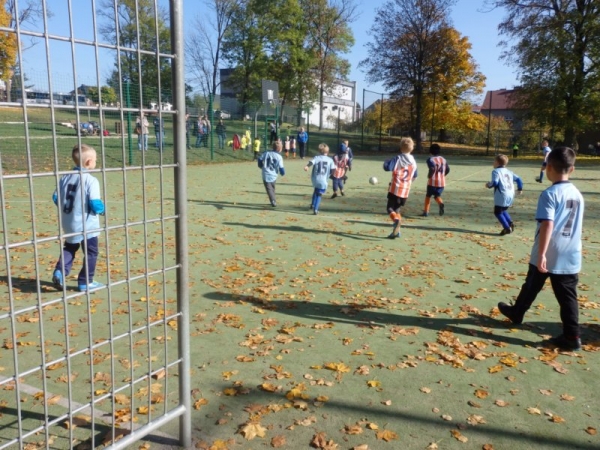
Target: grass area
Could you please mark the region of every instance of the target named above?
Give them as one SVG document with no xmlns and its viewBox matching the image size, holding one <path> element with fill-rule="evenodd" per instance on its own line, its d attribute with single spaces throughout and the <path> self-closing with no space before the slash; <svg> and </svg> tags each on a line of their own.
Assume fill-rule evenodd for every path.
<svg viewBox="0 0 600 450">
<path fill-rule="evenodd" d="M 286 175 L 277 182 L 278 207 L 270 207 L 255 163 L 197 165 L 189 167 L 189 232 L 193 448 L 249 449 L 272 448 L 408 449 L 437 448 L 598 449 L 599 395 L 593 388 L 600 365 L 600 231 L 600 181 L 593 166 L 579 163 L 573 180 L 585 197 L 584 267 L 580 277 L 579 292 L 584 349 L 575 353 L 561 353 L 539 347 L 541 339 L 560 332 L 559 310 L 549 285 L 540 295 L 521 326 L 510 326 L 499 314 L 495 305 L 514 298 L 523 282 L 535 230 L 534 213 L 538 195 L 546 186 L 533 181 L 539 169 L 539 158 L 511 160 L 510 167 L 525 180 L 525 191 L 511 210 L 517 232 L 503 237 L 493 215 L 492 192 L 482 187 L 492 173 L 491 158 L 448 157 L 451 170 L 444 195 L 446 215 L 420 218 L 426 184 L 423 175 L 416 180 L 405 213 L 401 239 L 389 240 L 390 224 L 384 210 L 388 175 L 380 167 L 386 155 L 357 155 L 344 198 L 324 198 L 318 217 L 308 211 L 312 189 L 303 161 L 286 159 Z M 107 435 L 113 417 L 127 407 L 141 424 L 177 401 L 176 373 L 120 391 L 125 397 L 110 396 L 134 375 L 167 361 L 178 343 L 171 324 L 143 327 L 146 318 L 172 314 L 174 297 L 173 272 L 152 274 L 174 258 L 172 222 L 143 225 L 137 221 L 173 214 L 173 181 L 169 171 L 149 169 L 143 177 L 135 172 L 106 174 L 108 236 L 102 236 L 98 280 L 115 284 L 86 300 L 73 291 L 75 272 L 68 280 L 70 298 L 63 302 L 49 282 L 59 247 L 55 240 L 10 252 L 11 284 L 21 311 L 16 317 L 21 371 L 40 364 L 40 323 L 44 323 L 48 359 L 64 357 L 67 333 L 72 347 L 79 348 L 90 339 L 102 344 L 93 356 L 83 353 L 72 358 L 74 400 L 83 403 L 95 397 L 98 416 L 93 431 L 85 420 L 70 435 L 61 422 L 50 427 L 54 448 L 68 448 L 70 437 L 81 443 L 95 434 L 97 445 Z M 30 187 L 24 180 L 7 180 L 5 187 L 8 243 L 32 239 Z M 49 198 L 54 178 L 33 179 L 37 237 L 56 235 L 56 211 Z M 15 391 L 0 389 L 0 443 L 15 433 Z M 45 412 L 42 401 L 28 393 L 21 402 L 27 427 L 39 423 Z M 66 367 L 47 371 L 48 392 L 66 399 Z M 1 375 L 12 373 L 12 352 L 6 351 L 8 317 L 0 321 L 5 347 L 0 356 Z M 122 334 L 132 322 L 141 332 L 115 340 L 115 357 L 109 353 L 110 324 Z M 163 443 L 178 432 L 176 421 L 161 429 Z M 48 406 L 51 417 L 65 413 L 68 405 L 58 402 Z M 22 382 L 39 390 L 43 380 L 36 372 Z M 137 408 L 148 405 L 148 390 L 157 384 L 150 414 Z M 144 441 L 151 448 L 162 448 L 157 436 Z M 55 306 L 38 312 L 39 299 Z M 381 183 L 372 187 L 366 180 L 376 175 Z M 416 155 L 422 173 L 426 156 Z M 9 278 L 2 283 L 6 299 Z M 42 434 L 31 442 L 44 442 Z"/>
<path fill-rule="evenodd" d="M 31 171 L 36 173 L 54 169 L 55 153 L 59 162 L 58 166 L 59 170 L 67 170 L 71 167 L 70 150 L 78 141 L 75 129 L 68 127 L 77 121 L 73 110 L 56 110 L 56 116 L 52 119 L 49 109 L 37 108 L 28 108 L 27 131 L 23 122 L 23 112 L 18 108 L 0 108 L 0 134 L 3 138 L 0 144 L 0 153 L 4 173 L 21 173 L 31 166 Z M 113 168 L 129 166 L 152 165 L 163 163 L 168 164 L 173 162 L 173 126 L 167 115 L 165 122 L 165 150 L 162 155 L 155 151 L 155 141 L 154 129 L 151 122 L 149 138 L 150 151 L 144 156 L 137 151 L 137 136 L 133 133 L 134 125 L 130 125 L 131 134 L 120 135 L 114 132 L 120 125 L 120 116 L 107 113 L 103 122 L 111 134 L 107 137 L 93 136 L 81 137 L 82 141 L 102 151 L 102 165 Z M 234 151 L 230 148 L 218 149 L 218 138 L 214 133 L 209 141 L 209 148 L 195 148 L 196 137 L 190 132 L 190 148 L 187 160 L 190 165 L 213 163 L 241 162 L 251 160 L 253 154 L 248 151 Z M 380 140 L 378 136 L 341 132 L 339 138 L 350 140 L 350 145 L 355 153 L 364 155 L 382 152 L 396 152 L 400 137 L 384 137 Z M 318 143 L 325 142 L 333 149 L 338 147 L 338 133 L 334 130 L 319 130 L 311 125 L 309 129 L 309 154 L 316 154 Z M 490 156 L 496 152 L 494 148 L 478 147 L 455 144 L 442 144 L 444 153 L 450 155 Z M 226 120 L 228 142 L 234 134 L 243 135 L 247 130 L 254 131 L 254 124 L 246 121 Z M 534 149 L 520 151 L 520 158 L 540 158 Z M 291 124 L 283 124 L 281 128 L 281 135 L 294 134 L 295 127 Z M 98 116 L 83 111 L 81 121 L 93 120 L 100 122 Z M 260 122 L 257 126 L 259 134 L 263 140 L 265 124 Z M 422 144 L 426 149 L 429 144 L 428 140 Z M 28 154 L 32 155 L 31 161 L 27 159 Z M 135 121 L 135 115 L 131 115 L 131 120 Z M 507 149 L 509 156 L 513 153 Z M 264 140 L 261 148 L 265 148 Z"/>
</svg>

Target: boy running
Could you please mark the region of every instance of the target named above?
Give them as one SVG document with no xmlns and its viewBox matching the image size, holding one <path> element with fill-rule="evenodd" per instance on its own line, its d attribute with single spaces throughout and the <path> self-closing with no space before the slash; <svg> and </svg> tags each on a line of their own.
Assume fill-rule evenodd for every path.
<svg viewBox="0 0 600 450">
<path fill-rule="evenodd" d="M 317 216 L 322 196 L 327 190 L 328 182 L 331 173 L 335 168 L 333 160 L 328 156 L 329 148 L 326 144 L 322 143 L 318 145 L 320 154 L 316 156 L 304 167 L 304 171 L 308 171 L 309 167 L 313 166 L 311 177 L 312 184 L 314 188 L 311 204 L 311 211 L 312 209 Z"/>
<path fill-rule="evenodd" d="M 393 229 L 388 238 L 392 239 L 400 237 L 400 233 L 401 219 L 400 210 L 406 203 L 410 190 L 412 182 L 417 176 L 417 165 L 415 160 L 411 153 L 414 147 L 414 142 L 410 137 L 401 138 L 400 145 L 400 154 L 384 163 L 383 170 L 392 172 L 392 179 L 389 185 L 389 190 L 387 196 L 387 211 L 393 223 Z"/>
<path fill-rule="evenodd" d="M 285 171 L 283 161 L 281 154 L 282 148 L 282 144 L 279 139 L 272 144 L 272 150 L 266 152 L 258 158 L 258 167 L 262 169 L 262 176 L 264 185 L 272 207 L 276 207 L 275 185 L 278 175 L 285 176 Z"/>
<path fill-rule="evenodd" d="M 543 181 L 543 177 L 545 169 L 547 165 L 548 154 L 549 155 L 551 151 L 548 140 L 544 139 L 542 142 L 542 150 L 544 159 L 541 166 L 540 173 L 539 177 L 536 177 L 536 181 L 540 183 L 544 182 Z"/>
<path fill-rule="evenodd" d="M 492 172 L 492 180 L 484 185 L 488 188 L 494 188 L 494 214 L 503 228 L 499 235 L 504 235 L 509 234 L 514 231 L 514 224 L 508 212 L 508 208 L 512 205 L 515 196 L 514 185 L 516 181 L 519 195 L 522 193 L 523 183 L 520 177 L 505 167 L 508 163 L 508 159 L 505 155 L 499 154 L 494 158 L 494 169 Z"/>
<path fill-rule="evenodd" d="M 344 142 L 340 146 L 338 153 L 334 156 L 333 160 L 335 165 L 335 168 L 332 175 L 333 179 L 333 194 L 331 198 L 333 199 L 338 196 L 337 191 L 339 190 L 341 195 L 344 196 L 344 180 L 346 173 L 351 167 L 351 163 L 347 153 L 347 146 Z"/>
<path fill-rule="evenodd" d="M 429 213 L 431 198 L 433 196 L 439 208 L 439 214 L 440 216 L 444 215 L 445 207 L 441 196 L 445 186 L 445 177 L 450 171 L 449 167 L 445 159 L 440 155 L 441 147 L 437 144 L 432 144 L 430 147 L 430 153 L 432 156 L 428 158 L 427 165 L 429 170 L 428 175 L 428 181 L 424 208 L 422 216 L 427 217 Z"/>
</svg>

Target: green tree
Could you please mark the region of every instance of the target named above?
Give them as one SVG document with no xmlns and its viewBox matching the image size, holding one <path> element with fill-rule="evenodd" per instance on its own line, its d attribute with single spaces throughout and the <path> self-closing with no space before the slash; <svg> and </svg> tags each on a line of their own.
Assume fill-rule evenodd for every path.
<svg viewBox="0 0 600 450">
<path fill-rule="evenodd" d="M 268 56 L 266 50 L 267 32 L 264 28 L 260 13 L 262 4 L 267 2 L 260 0 L 248 0 L 235 10 L 233 18 L 234 26 L 229 28 L 225 34 L 223 44 L 223 57 L 234 69 L 228 81 L 239 93 L 238 99 L 243 105 L 242 114 L 245 115 L 245 108 L 252 102 L 261 103 L 261 80 L 267 77 Z"/>
<path fill-rule="evenodd" d="M 113 87 L 107 86 L 102 86 L 99 92 L 97 87 L 92 86 L 88 88 L 87 93 L 88 97 L 95 103 L 99 104 L 101 103 L 105 105 L 107 104 L 114 103 L 118 101 L 118 96 L 116 92 Z"/>
<path fill-rule="evenodd" d="M 120 44 L 121 48 L 115 62 L 115 68 L 108 81 L 110 86 L 119 91 L 121 83 L 127 82 L 131 83 L 130 92 L 134 107 L 148 105 L 151 101 L 171 101 L 171 64 L 168 58 L 158 56 L 159 53 L 170 53 L 170 33 L 167 25 L 167 12 L 161 8 L 155 9 L 155 0 L 122 0 L 116 4 L 111 0 L 104 0 L 99 9 L 99 15 L 105 18 L 100 28 L 100 32 L 107 41 Z"/>
<path fill-rule="evenodd" d="M 541 126 L 550 125 L 553 134 L 556 127 L 564 129 L 564 142 L 568 145 L 575 147 L 578 133 L 587 128 L 600 106 L 599 90 L 600 80 L 600 3 L 596 0 L 522 0 L 518 2 L 511 0 L 486 0 L 487 6 L 503 8 L 507 13 L 498 28 L 508 39 L 502 42 L 506 48 L 503 57 L 510 63 L 517 64 L 522 88 L 519 92 L 517 103 L 528 106 L 529 117 Z"/>
<path fill-rule="evenodd" d="M 377 10 L 375 23 L 370 31 L 374 41 L 367 44 L 370 56 L 359 64 L 367 70 L 367 78 L 371 81 L 382 81 L 394 97 L 400 98 L 404 96 L 414 97 L 415 124 L 414 133 L 417 143 L 416 148 L 421 149 L 421 133 L 423 117 L 423 98 L 434 86 L 441 65 L 444 61 L 443 51 L 445 47 L 445 31 L 449 28 L 448 19 L 450 8 L 456 0 L 390 0 Z"/>
<path fill-rule="evenodd" d="M 340 55 L 348 52 L 354 43 L 354 38 L 349 25 L 356 19 L 356 6 L 353 0 L 338 0 L 331 2 L 324 0 L 300 0 L 300 4 L 303 10 L 308 32 L 308 46 L 316 56 L 316 64 L 312 69 L 313 76 L 316 81 L 320 111 L 319 126 L 321 130 L 323 123 L 323 99 L 326 94 L 331 95 L 336 79 L 346 79 L 350 69 L 350 63 Z"/>
</svg>

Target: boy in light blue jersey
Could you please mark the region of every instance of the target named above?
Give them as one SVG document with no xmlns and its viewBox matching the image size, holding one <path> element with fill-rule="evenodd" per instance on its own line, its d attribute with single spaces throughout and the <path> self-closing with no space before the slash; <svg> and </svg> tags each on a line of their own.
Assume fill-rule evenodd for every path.
<svg viewBox="0 0 600 450">
<path fill-rule="evenodd" d="M 498 310 L 513 323 L 521 324 L 524 316 L 545 284 L 546 279 L 550 278 L 553 291 L 560 307 L 560 315 L 563 327 L 563 334 L 544 341 L 544 345 L 548 344 L 564 350 L 574 351 L 581 349 L 577 292 L 578 274 L 581 270 L 582 252 L 581 240 L 584 209 L 584 202 L 581 193 L 569 180 L 569 175 L 574 170 L 575 152 L 566 146 L 552 150 L 548 157 L 546 169 L 547 177 L 553 184 L 540 194 L 535 217 L 538 222 L 534 244 L 531 252 L 527 277 L 513 306 L 502 302 L 498 303 Z"/>
<path fill-rule="evenodd" d="M 505 155 L 499 154 L 494 158 L 494 169 L 492 172 L 492 178 L 490 182 L 486 183 L 486 188 L 494 188 L 494 214 L 503 228 L 499 235 L 504 235 L 509 234 L 514 231 L 514 224 L 508 212 L 508 208 L 512 205 L 515 196 L 514 183 L 517 183 L 518 194 L 521 194 L 523 187 L 523 183 L 520 177 L 507 169 L 508 159 Z"/>
<path fill-rule="evenodd" d="M 331 172 L 335 169 L 335 165 L 332 159 L 328 156 L 329 148 L 327 144 L 321 143 L 319 146 L 320 155 L 315 156 L 304 168 L 305 172 L 312 166 L 311 180 L 314 188 L 311 204 L 311 210 L 313 210 L 315 215 L 317 215 L 319 210 L 322 195 L 326 192 Z"/>
<path fill-rule="evenodd" d="M 98 240 L 100 224 L 98 215 L 104 215 L 105 207 L 100 196 L 100 189 L 98 180 L 86 171 L 95 169 L 97 156 L 95 149 L 82 143 L 81 147 L 77 145 L 72 149 L 72 158 L 75 163 L 74 169 L 76 173 L 64 175 L 60 180 L 58 189 L 53 193 L 53 201 L 59 207 L 61 225 L 66 236 L 62 254 L 55 267 L 52 282 L 57 289 L 62 290 L 64 285 L 64 278 L 69 275 L 77 251 L 81 246 L 85 254 L 83 266 L 78 276 L 78 291 L 84 291 L 104 287 L 101 283 L 94 281 L 95 268 L 98 254 Z"/>
<path fill-rule="evenodd" d="M 278 140 L 274 142 L 273 141 L 272 150 L 266 152 L 258 158 L 258 167 L 262 169 L 262 176 L 264 185 L 272 207 L 276 207 L 275 183 L 279 175 L 285 176 L 285 171 L 283 161 L 281 154 L 282 148 L 282 142 Z"/>
<path fill-rule="evenodd" d="M 544 182 L 543 181 L 543 177 L 545 169 L 547 165 L 548 154 L 549 155 L 551 151 L 548 140 L 544 139 L 542 142 L 542 151 L 544 159 L 541 166 L 540 173 L 539 177 L 536 177 L 536 181 L 540 183 Z"/>
</svg>

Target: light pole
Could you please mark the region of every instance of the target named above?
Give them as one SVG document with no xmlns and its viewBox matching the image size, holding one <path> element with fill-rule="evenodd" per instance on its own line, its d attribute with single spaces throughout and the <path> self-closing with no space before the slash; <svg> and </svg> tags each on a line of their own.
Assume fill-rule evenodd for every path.
<svg viewBox="0 0 600 450">
<path fill-rule="evenodd" d="M 337 110 L 338 111 L 337 124 L 337 144 L 336 153 L 338 149 L 339 151 L 340 141 L 340 115 L 342 108 L 336 105 L 337 106 L 333 106 L 332 109 L 333 111 Z"/>
</svg>

